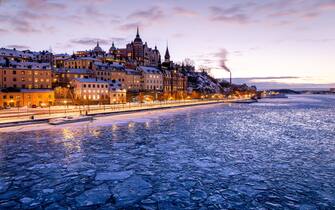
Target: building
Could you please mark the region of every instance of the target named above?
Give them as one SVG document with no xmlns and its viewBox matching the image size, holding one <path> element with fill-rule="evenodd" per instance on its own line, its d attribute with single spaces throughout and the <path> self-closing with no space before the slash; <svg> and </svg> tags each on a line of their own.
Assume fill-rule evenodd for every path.
<svg viewBox="0 0 335 210">
<path fill-rule="evenodd" d="M 162 72 L 158 69 L 153 67 L 140 66 L 136 69 L 141 72 L 142 76 L 141 83 L 141 89 L 144 91 L 162 91 L 163 89 L 163 76 Z"/>
<path fill-rule="evenodd" d="M 161 62 L 161 58 L 159 50 L 158 50 L 156 46 L 154 49 L 150 48 L 146 42 L 144 43 L 141 38 L 139 33 L 139 29 L 137 27 L 137 33 L 135 38 L 132 42 L 127 44 L 125 48 L 117 49 L 114 44 L 113 42 L 113 44 L 109 51 L 109 55 L 110 59 L 112 59 L 123 62 L 124 61 L 136 64 L 136 65 L 153 66 L 159 66 L 160 62 Z"/>
<path fill-rule="evenodd" d="M 78 51 L 74 53 L 74 56 L 79 57 L 87 57 L 102 58 L 106 56 L 106 52 L 104 51 L 103 50 L 100 46 L 99 41 L 97 41 L 97 45 L 93 48 L 93 50 Z"/>
<path fill-rule="evenodd" d="M 21 62 L 48 62 L 48 63 L 52 62 L 53 58 L 53 54 L 51 52 L 47 51 L 35 52 L 29 50 L 19 51 L 21 50 L 12 49 L 0 48 L 0 57 L 5 58 L 12 61 Z"/>
<path fill-rule="evenodd" d="M 127 90 L 122 88 L 121 85 L 121 83 L 117 81 L 113 82 L 109 82 L 109 90 L 110 104 L 122 103 L 126 103 Z"/>
<path fill-rule="evenodd" d="M 53 56 L 53 60 L 52 63 L 54 68 L 64 68 L 64 62 L 67 60 L 71 59 L 71 56 L 67 54 L 56 54 Z"/>
<path fill-rule="evenodd" d="M 141 72 L 135 69 L 125 69 L 126 73 L 126 75 L 125 86 L 128 91 L 135 92 L 139 92 L 141 89 L 141 80 L 142 76 Z"/>
<path fill-rule="evenodd" d="M 105 81 L 97 79 L 91 78 L 76 78 L 71 81 L 71 85 L 73 89 L 73 94 L 75 102 L 81 104 L 89 104 L 93 103 L 96 104 L 105 103 L 109 103 L 109 83 Z"/>
<path fill-rule="evenodd" d="M 116 81 L 120 82 L 122 84 L 122 88 L 126 88 L 126 84 L 125 82 L 127 79 L 127 75 L 124 66 L 120 64 L 116 63 L 109 63 L 95 62 L 94 65 L 94 67 L 96 78 L 101 79 L 99 80 L 110 81 L 115 82 Z"/>
<path fill-rule="evenodd" d="M 7 107 L 20 107 L 25 106 L 30 107 L 34 107 L 38 106 L 43 107 L 54 105 L 55 98 L 54 95 L 54 91 L 49 89 L 22 89 L 18 91 L 12 91 L 4 89 L 0 92 L 0 107 L 4 108 Z"/>
<path fill-rule="evenodd" d="M 164 58 L 165 58 L 164 62 L 162 64 L 163 80 L 164 88 L 163 86 L 164 94 L 165 98 L 182 99 L 186 95 L 187 89 L 187 76 L 184 75 L 181 71 L 182 69 L 171 61 L 168 47 L 167 46 L 166 50 Z"/>
<path fill-rule="evenodd" d="M 330 92 L 335 93 L 335 88 L 330 88 Z"/>
<path fill-rule="evenodd" d="M 93 69 L 93 63 L 100 60 L 97 59 L 92 57 L 75 57 L 77 58 L 73 58 L 65 60 L 64 61 L 64 68 L 81 69 Z"/>
<path fill-rule="evenodd" d="M 51 67 L 49 63 L 24 62 L 17 62 L 8 62 L 4 65 L 0 66 L 0 88 L 7 88 L 11 87 L 15 88 L 32 89 L 32 88 L 39 89 L 45 89 L 52 88 L 52 74 Z"/>
<path fill-rule="evenodd" d="M 74 69 L 68 68 L 70 69 L 63 68 L 53 69 L 53 86 L 55 87 L 60 86 L 64 87 L 68 86 L 73 79 L 80 78 L 91 78 L 95 75 L 94 74 L 93 70 L 87 69 Z"/>
</svg>

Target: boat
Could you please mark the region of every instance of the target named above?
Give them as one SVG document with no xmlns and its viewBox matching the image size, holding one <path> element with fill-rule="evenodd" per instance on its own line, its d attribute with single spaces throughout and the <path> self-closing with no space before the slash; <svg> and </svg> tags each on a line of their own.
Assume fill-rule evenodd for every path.
<svg viewBox="0 0 335 210">
<path fill-rule="evenodd" d="M 78 116 L 72 117 L 74 116 L 67 116 L 69 117 L 58 118 L 50 119 L 49 122 L 50 125 L 59 125 L 73 123 L 79 122 L 92 121 L 94 118 L 91 116 Z"/>
</svg>

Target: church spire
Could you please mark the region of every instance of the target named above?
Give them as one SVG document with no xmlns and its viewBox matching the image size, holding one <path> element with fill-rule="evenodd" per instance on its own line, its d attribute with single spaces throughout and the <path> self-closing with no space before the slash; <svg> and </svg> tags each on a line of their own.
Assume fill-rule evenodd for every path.
<svg viewBox="0 0 335 210">
<path fill-rule="evenodd" d="M 137 25 L 137 32 L 136 37 L 140 37 L 139 32 L 139 27 Z"/>
<path fill-rule="evenodd" d="M 164 59 L 165 57 L 165 62 L 170 62 L 170 55 L 168 47 L 168 45 L 167 45 L 165 54 Z"/>
</svg>

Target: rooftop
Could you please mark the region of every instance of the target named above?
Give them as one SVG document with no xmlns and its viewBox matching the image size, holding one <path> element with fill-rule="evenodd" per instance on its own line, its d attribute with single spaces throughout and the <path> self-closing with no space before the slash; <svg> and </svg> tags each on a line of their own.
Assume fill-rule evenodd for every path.
<svg viewBox="0 0 335 210">
<path fill-rule="evenodd" d="M 93 78 L 77 78 L 73 79 L 75 80 L 82 83 L 101 83 L 108 84 L 108 82 L 101 80 Z"/>
</svg>

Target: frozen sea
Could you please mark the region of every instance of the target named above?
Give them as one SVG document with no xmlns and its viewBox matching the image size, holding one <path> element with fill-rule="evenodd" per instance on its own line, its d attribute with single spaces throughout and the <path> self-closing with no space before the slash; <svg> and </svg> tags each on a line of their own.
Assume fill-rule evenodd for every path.
<svg viewBox="0 0 335 210">
<path fill-rule="evenodd" d="M 46 125 L 0 130 L 0 209 L 298 209 L 302 210 L 317 209 L 335 209 L 335 95 L 301 95 L 291 96 L 287 99 L 267 99 L 254 104 L 223 104 L 179 109 L 167 111 L 156 111 L 102 118 L 90 123 L 81 123 L 74 125 L 57 127 Z"/>
</svg>

